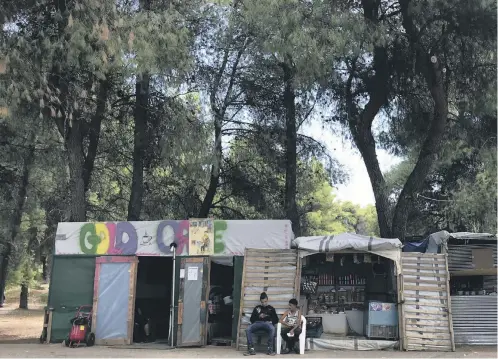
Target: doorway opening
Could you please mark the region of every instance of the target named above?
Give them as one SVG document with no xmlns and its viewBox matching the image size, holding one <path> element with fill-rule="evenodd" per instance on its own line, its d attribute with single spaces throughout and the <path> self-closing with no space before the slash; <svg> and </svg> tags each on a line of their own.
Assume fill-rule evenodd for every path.
<svg viewBox="0 0 498 359">
<path fill-rule="evenodd" d="M 233 295 L 234 273 L 233 261 L 231 266 L 218 263 L 211 261 L 210 278 L 210 287 L 208 303 L 208 344 L 223 344 L 227 345 L 231 340 L 232 335 L 233 313 Z"/>
<path fill-rule="evenodd" d="M 169 334 L 169 329 L 172 281 L 173 261 L 171 257 L 140 257 L 138 266 L 136 287 L 135 304 L 135 315 L 133 335 L 133 343 L 156 342 L 167 343 Z"/>
</svg>

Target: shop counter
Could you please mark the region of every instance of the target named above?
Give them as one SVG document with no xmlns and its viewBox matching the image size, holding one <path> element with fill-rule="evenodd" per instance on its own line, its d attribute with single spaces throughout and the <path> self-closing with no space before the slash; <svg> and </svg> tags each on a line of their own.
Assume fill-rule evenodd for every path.
<svg viewBox="0 0 498 359">
<path fill-rule="evenodd" d="M 360 310 L 346 310 L 345 313 L 331 314 L 315 314 L 309 315 L 315 317 L 322 317 L 323 333 L 328 334 L 339 336 L 347 336 L 349 332 L 349 328 L 357 335 L 364 335 L 364 311 Z"/>
<path fill-rule="evenodd" d="M 323 330 L 325 334 L 332 334 L 342 336 L 346 336 L 348 333 L 348 326 L 346 317 L 346 313 L 340 313 L 336 314 L 314 314 L 313 317 L 321 317 L 322 319 Z"/>
<path fill-rule="evenodd" d="M 363 336 L 365 333 L 364 334 L 365 329 L 364 324 L 364 319 L 365 311 L 363 310 L 346 310 L 346 315 L 348 324 L 351 329 L 354 333 L 355 335 L 359 335 Z"/>
</svg>

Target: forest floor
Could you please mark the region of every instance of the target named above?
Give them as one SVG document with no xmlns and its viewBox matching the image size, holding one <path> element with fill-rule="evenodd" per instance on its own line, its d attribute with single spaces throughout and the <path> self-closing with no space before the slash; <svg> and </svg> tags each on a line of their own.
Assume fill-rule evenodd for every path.
<svg viewBox="0 0 498 359">
<path fill-rule="evenodd" d="M 30 289 L 28 307 L 30 309 L 19 309 L 19 289 L 10 289 L 6 291 L 6 301 L 3 308 L 0 308 L 0 344 L 9 343 L 37 343 L 42 332 L 43 326 L 44 307 L 46 306 L 48 295 L 48 285 L 45 284 L 35 289 Z M 4 352 L 0 350 L 0 353 Z"/>
<path fill-rule="evenodd" d="M 67 348 L 59 344 L 39 344 L 38 340 L 41 334 L 43 325 L 43 309 L 46 304 L 48 295 L 48 285 L 43 285 L 38 289 L 30 290 L 28 310 L 18 309 L 19 303 L 19 290 L 7 290 L 6 295 L 6 302 L 4 307 L 0 309 L 0 357 L 105 357 L 109 358 L 116 357 L 133 357 L 192 358 L 222 358 L 243 357 L 242 353 L 236 351 L 229 347 L 216 347 L 177 349 L 172 350 L 142 347 L 130 347 L 114 348 L 99 346 L 88 348 L 84 347 L 76 348 Z M 431 352 L 371 351 L 367 352 L 347 351 L 319 351 L 307 352 L 306 356 L 312 358 L 444 358 L 497 358 L 497 347 L 461 347 L 455 353 Z M 258 355 L 255 357 L 268 357 L 265 355 Z"/>
</svg>

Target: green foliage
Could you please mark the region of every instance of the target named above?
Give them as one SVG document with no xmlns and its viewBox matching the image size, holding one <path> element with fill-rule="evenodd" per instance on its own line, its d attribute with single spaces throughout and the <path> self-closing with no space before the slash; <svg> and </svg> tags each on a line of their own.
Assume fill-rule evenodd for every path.
<svg viewBox="0 0 498 359">
<path fill-rule="evenodd" d="M 31 259 L 27 258 L 23 258 L 21 262 L 10 271 L 7 283 L 7 288 L 17 287 L 21 285 L 25 285 L 29 288 L 35 288 L 41 279 L 41 267 L 33 266 Z"/>
<path fill-rule="evenodd" d="M 409 219 L 408 234 L 413 235 L 426 234 L 440 230 L 496 233 L 497 206 L 496 201 L 497 193 L 496 170 L 496 134 L 481 133 L 481 138 L 465 141 L 456 139 L 446 143 L 435 169 L 427 178 L 424 184 L 424 189 L 414 199 Z M 391 191 L 391 197 L 394 202 L 414 165 L 413 156 L 409 156 L 406 160 L 391 169 L 386 175 L 386 180 Z M 481 142 L 481 148 L 469 147 L 469 141 Z"/>
<path fill-rule="evenodd" d="M 385 175 L 391 212 L 417 161 L 436 111 L 417 54 L 434 51 L 445 70 L 443 77 L 449 112 L 442 149 L 423 181 L 423 187 L 412 200 L 407 233 L 419 234 L 442 229 L 496 232 L 496 3 L 491 1 L 409 1 L 410 13 L 420 34 L 415 41 L 407 36 L 399 1 L 308 1 L 286 0 L 237 1 L 151 1 L 148 10 L 136 2 L 113 2 L 108 0 L 26 1 L 6 1 L 0 45 L 0 252 L 13 243 L 11 283 L 32 282 L 41 256 L 51 253 L 57 222 L 70 220 L 76 169 L 91 172 L 80 205 L 88 221 L 125 220 L 132 183 L 136 81 L 144 72 L 150 76 L 144 167 L 144 190 L 141 218 L 147 220 L 196 217 L 209 186 L 212 167 L 220 169 L 215 196 L 209 213 L 220 219 L 284 218 L 286 158 L 286 106 L 283 97 L 285 67 L 291 72 L 297 128 L 297 208 L 303 236 L 347 232 L 380 235 L 374 206 L 360 207 L 352 203 L 338 201 L 333 186 L 348 180 L 340 159 L 332 157 L 323 143 L 300 133 L 302 125 L 313 121 L 337 121 L 353 132 L 359 129 L 366 101 L 385 91 L 378 106 L 384 113 L 382 131 L 371 139 L 370 148 L 383 147 L 405 159 Z M 28 162 L 29 183 L 25 202 L 19 201 L 20 180 Z M 9 215 L 21 202 L 23 216 L 15 224 Z M 218 139 L 213 132 L 214 116 L 222 116 Z M 221 159 L 212 145 L 219 139 L 222 143 Z M 381 51 L 385 54 L 385 69 L 377 65 Z M 378 68 L 386 72 L 385 82 L 380 81 Z M 96 158 L 91 161 L 92 139 Z M 98 115 L 101 125 L 93 126 Z M 368 129 L 360 133 L 368 139 Z M 13 238 L 17 224 L 20 232 Z"/>
<path fill-rule="evenodd" d="M 313 195 L 315 202 L 316 209 L 306 214 L 306 231 L 308 235 L 325 235 L 338 234 L 346 232 L 372 236 L 379 236 L 379 231 L 375 206 L 370 205 L 363 208 L 350 202 L 343 202 L 336 200 L 331 187 L 327 182 L 324 182 Z"/>
</svg>

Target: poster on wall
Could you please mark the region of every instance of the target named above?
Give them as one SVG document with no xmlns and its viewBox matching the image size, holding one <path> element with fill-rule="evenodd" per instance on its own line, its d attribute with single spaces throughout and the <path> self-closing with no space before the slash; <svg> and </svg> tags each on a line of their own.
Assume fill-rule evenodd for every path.
<svg viewBox="0 0 498 359">
<path fill-rule="evenodd" d="M 214 219 L 189 219 L 189 256 L 202 255 L 214 255 Z"/>
</svg>

